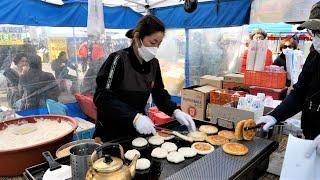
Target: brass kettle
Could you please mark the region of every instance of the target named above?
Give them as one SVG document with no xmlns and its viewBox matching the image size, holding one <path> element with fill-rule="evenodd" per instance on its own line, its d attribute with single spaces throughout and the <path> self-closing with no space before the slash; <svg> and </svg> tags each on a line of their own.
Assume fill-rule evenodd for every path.
<svg viewBox="0 0 320 180">
<path fill-rule="evenodd" d="M 124 151 L 121 145 L 117 143 L 104 143 L 104 144 L 97 148 L 96 149 L 91 156 L 91 159 L 92 165 L 89 169 L 86 174 L 86 180 L 129 180 L 133 178 L 135 176 L 137 159 L 138 159 L 138 155 L 136 155 L 129 166 L 124 165 Z M 111 156 L 107 154 L 107 150 L 114 149 L 116 149 L 115 148 L 119 150 L 120 154 L 120 158 Z"/>
</svg>

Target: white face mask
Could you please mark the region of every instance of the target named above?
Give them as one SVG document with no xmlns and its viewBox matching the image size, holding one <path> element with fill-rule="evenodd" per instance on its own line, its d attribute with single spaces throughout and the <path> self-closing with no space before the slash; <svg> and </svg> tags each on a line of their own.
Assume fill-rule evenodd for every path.
<svg viewBox="0 0 320 180">
<path fill-rule="evenodd" d="M 141 45 L 140 49 L 139 47 L 138 50 L 139 55 L 143 60 L 144 58 L 144 61 L 148 62 L 154 58 L 155 58 L 155 57 L 157 53 L 158 48 L 156 47 L 146 47 L 144 46 L 142 41 L 140 39 Z"/>
<path fill-rule="evenodd" d="M 314 35 L 312 42 L 315 49 L 319 54 L 320 52 L 320 39 L 317 34 L 315 37 Z"/>
</svg>

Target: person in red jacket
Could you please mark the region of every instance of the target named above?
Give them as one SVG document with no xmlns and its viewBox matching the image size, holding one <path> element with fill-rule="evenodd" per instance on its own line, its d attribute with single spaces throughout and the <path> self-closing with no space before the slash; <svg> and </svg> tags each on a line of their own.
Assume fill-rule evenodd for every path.
<svg viewBox="0 0 320 180">
<path fill-rule="evenodd" d="M 263 40 L 267 37 L 267 33 L 263 30 L 262 29 L 258 29 L 254 31 L 250 34 L 250 40 Z M 246 67 L 248 54 L 248 50 L 246 49 L 243 53 L 242 57 L 241 72 L 242 73 L 244 73 L 246 71 Z M 268 49 L 267 49 L 265 62 L 265 66 L 269 66 L 272 65 L 273 62 L 272 57 L 272 51 Z"/>
</svg>

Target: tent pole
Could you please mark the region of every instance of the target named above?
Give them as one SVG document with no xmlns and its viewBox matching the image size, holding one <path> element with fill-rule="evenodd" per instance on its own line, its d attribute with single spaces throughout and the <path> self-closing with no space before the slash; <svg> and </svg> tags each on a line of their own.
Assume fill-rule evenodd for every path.
<svg viewBox="0 0 320 180">
<path fill-rule="evenodd" d="M 186 45 L 185 48 L 185 85 L 186 87 L 190 86 L 190 79 L 189 75 L 190 77 L 189 68 L 189 29 L 185 28 Z"/>
<path fill-rule="evenodd" d="M 72 27 L 73 31 L 74 48 L 75 49 L 74 53 L 75 51 L 76 64 L 76 68 L 77 66 L 78 67 L 78 63 L 77 48 L 77 41 L 75 31 L 75 27 Z M 76 71 L 77 80 L 76 78 L 77 83 L 77 85 L 76 89 L 77 87 L 77 92 L 80 92 L 79 79 L 79 73 L 78 68 L 77 67 Z"/>
</svg>

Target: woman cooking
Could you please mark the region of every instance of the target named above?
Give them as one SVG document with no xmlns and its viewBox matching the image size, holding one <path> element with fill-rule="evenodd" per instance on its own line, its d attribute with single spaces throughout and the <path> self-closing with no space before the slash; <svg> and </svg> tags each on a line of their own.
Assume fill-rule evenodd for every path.
<svg viewBox="0 0 320 180">
<path fill-rule="evenodd" d="M 94 102 L 97 108 L 97 119 L 96 128 L 94 136 L 99 137 L 104 141 L 108 141 L 127 136 L 134 136 L 137 132 L 141 134 L 156 134 L 153 122 L 144 113 L 144 109 L 148 99 L 151 94 L 155 103 L 159 109 L 169 115 L 173 115 L 180 123 L 187 126 L 189 130 L 195 130 L 195 126 L 194 122 L 190 116 L 178 109 L 176 104 L 170 100 L 170 96 L 164 88 L 159 63 L 155 56 L 165 34 L 165 28 L 163 23 L 157 17 L 150 15 L 146 15 L 140 19 L 132 33 L 133 40 L 131 46 L 125 49 L 120 50 L 111 54 L 102 66 L 96 78 L 97 87 L 94 96 Z"/>
</svg>

